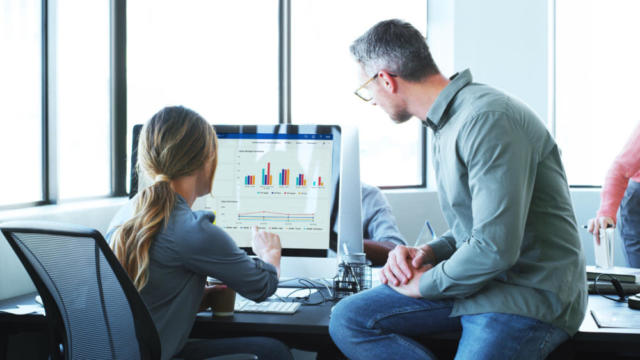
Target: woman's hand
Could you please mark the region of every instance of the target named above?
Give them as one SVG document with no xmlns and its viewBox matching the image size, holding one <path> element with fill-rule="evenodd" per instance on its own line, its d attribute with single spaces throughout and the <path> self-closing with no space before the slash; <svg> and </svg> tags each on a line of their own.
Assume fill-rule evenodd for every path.
<svg viewBox="0 0 640 360">
<path fill-rule="evenodd" d="M 253 231 L 252 248 L 253 251 L 259 258 L 264 260 L 265 257 L 276 255 L 280 256 L 281 252 L 281 244 L 279 236 L 277 234 L 268 232 L 261 230 L 260 231 L 255 225 L 252 230 Z"/>
<path fill-rule="evenodd" d="M 252 231 L 253 232 L 252 247 L 253 252 L 262 260 L 267 263 L 271 264 L 276 268 L 278 279 L 280 275 L 281 245 L 279 236 L 276 234 L 260 230 L 258 230 L 257 226 L 253 226 Z"/>
<path fill-rule="evenodd" d="M 588 231 L 593 234 L 596 241 L 596 244 L 600 245 L 600 239 L 599 235 L 600 233 L 600 229 L 606 229 L 607 227 L 611 227 L 615 226 L 614 220 L 610 217 L 604 216 L 600 216 L 589 220 L 588 225 Z"/>
</svg>

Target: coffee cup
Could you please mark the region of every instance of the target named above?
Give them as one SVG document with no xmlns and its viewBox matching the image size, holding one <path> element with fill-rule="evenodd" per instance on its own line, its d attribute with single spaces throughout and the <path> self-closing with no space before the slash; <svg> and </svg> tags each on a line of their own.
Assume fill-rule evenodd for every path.
<svg viewBox="0 0 640 360">
<path fill-rule="evenodd" d="M 236 294 L 235 290 L 229 287 L 228 287 L 214 291 L 210 295 L 210 303 L 212 310 L 214 316 L 231 316 L 234 314 L 234 310 Z"/>
</svg>

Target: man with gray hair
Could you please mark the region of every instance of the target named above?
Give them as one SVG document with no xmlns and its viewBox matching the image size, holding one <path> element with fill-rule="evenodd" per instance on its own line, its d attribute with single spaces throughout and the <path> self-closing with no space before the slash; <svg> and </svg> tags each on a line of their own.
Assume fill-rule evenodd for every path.
<svg viewBox="0 0 640 360">
<path fill-rule="evenodd" d="M 557 145 L 535 113 L 518 100 L 488 86 L 472 82 L 470 70 L 464 70 L 448 79 L 439 72 L 421 33 L 406 22 L 390 19 L 377 24 L 354 42 L 350 50 L 360 65 L 362 86 L 355 93 L 362 99 L 380 107 L 398 124 L 415 116 L 433 131 L 433 158 L 442 210 L 450 229 L 440 237 L 421 247 L 396 246 L 379 274 L 383 285 L 344 299 L 336 305 L 331 317 L 330 333 L 335 343 L 347 357 L 355 359 L 429 359 L 434 355 L 412 337 L 462 330 L 456 359 L 543 359 L 556 347 L 577 332 L 585 313 L 587 298 L 584 254 L 581 247 L 567 182 Z"/>
</svg>

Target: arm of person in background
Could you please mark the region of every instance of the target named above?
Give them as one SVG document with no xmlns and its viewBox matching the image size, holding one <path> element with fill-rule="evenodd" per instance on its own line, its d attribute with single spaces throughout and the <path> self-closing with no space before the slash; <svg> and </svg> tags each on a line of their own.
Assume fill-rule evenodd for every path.
<svg viewBox="0 0 640 360">
<path fill-rule="evenodd" d="M 387 200 L 379 188 L 361 182 L 362 196 L 362 211 L 364 242 L 364 250 L 369 260 L 371 260 L 373 266 L 379 266 L 384 265 L 388 257 L 389 252 L 398 245 L 406 245 L 406 242 L 399 230 L 394 216 Z"/>
<path fill-rule="evenodd" d="M 364 249 L 366 256 L 371 262 L 373 266 L 381 266 L 385 264 L 388 257 L 390 251 L 394 249 L 397 245 L 396 243 L 388 241 L 376 241 L 365 238 L 363 243 Z"/>
<path fill-rule="evenodd" d="M 588 231 L 593 234 L 598 245 L 600 243 L 599 234 L 600 228 L 605 228 L 609 226 L 615 226 L 616 222 L 616 214 L 628 184 L 629 179 L 640 171 L 640 122 L 623 148 L 621 152 L 615 159 L 608 171 L 605 180 L 601 193 L 601 204 L 595 218 L 589 220 L 588 227 Z"/>
</svg>

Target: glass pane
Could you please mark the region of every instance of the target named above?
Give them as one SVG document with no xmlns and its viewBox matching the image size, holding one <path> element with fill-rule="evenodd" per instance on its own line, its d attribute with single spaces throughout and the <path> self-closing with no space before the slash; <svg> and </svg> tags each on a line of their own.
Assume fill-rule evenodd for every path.
<svg viewBox="0 0 640 360">
<path fill-rule="evenodd" d="M 640 27 L 637 16 L 640 11 L 640 2 L 633 0 L 564 0 L 556 2 L 556 139 L 561 149 L 569 183 L 573 185 L 602 185 L 607 170 L 640 119 L 636 107 L 638 95 L 637 85 L 640 81 L 640 48 L 636 45 Z"/>
<path fill-rule="evenodd" d="M 291 15 L 292 109 L 292 123 L 338 124 L 358 126 L 360 131 L 361 163 L 361 177 L 363 181 L 380 186 L 398 186 L 417 185 L 422 183 L 422 125 L 415 119 L 401 125 L 394 124 L 383 110 L 366 103 L 353 94 L 360 84 L 358 78 L 357 66 L 349 51 L 349 47 L 354 40 L 379 21 L 392 18 L 399 18 L 409 22 L 425 34 L 427 17 L 426 0 L 393 2 L 380 0 L 339 1 L 335 0 L 309 0 L 305 1 L 292 1 Z M 328 18 L 331 24 L 327 25 Z"/>
<path fill-rule="evenodd" d="M 191 0 L 182 1 L 166 0 L 127 1 L 127 34 L 128 124 L 143 123 L 164 106 L 173 105 L 183 105 L 196 111 L 211 123 L 224 124 L 273 124 L 278 122 L 278 1 L 250 0 L 229 1 Z"/>
<path fill-rule="evenodd" d="M 54 110 L 56 108 L 59 185 L 59 195 L 61 199 L 106 195 L 110 193 L 110 113 L 109 0 L 90 1 L 78 0 L 57 1 L 55 29 L 54 51 L 53 52 L 55 67 L 50 70 L 56 76 L 52 84 L 56 84 Z"/>
<path fill-rule="evenodd" d="M 0 178 L 0 206 L 4 205 L 37 201 L 42 200 L 42 111 L 41 102 L 42 94 L 41 79 L 42 75 L 41 68 L 41 1 L 5 0 L 0 3 L 0 48 L 4 55 L 0 55 L 0 109 L 0 155 L 3 174 Z"/>
<path fill-rule="evenodd" d="M 127 139 L 128 158 L 130 162 L 131 132 L 132 125 L 143 123 L 164 106 L 183 105 L 196 111 L 211 123 L 222 124 L 274 124 L 279 122 L 278 47 L 278 1 L 252 0 L 225 1 L 195 0 L 176 1 L 172 0 L 139 0 L 127 2 L 127 75 L 128 119 L 129 127 Z M 127 185 L 131 175 L 127 172 Z"/>
</svg>

